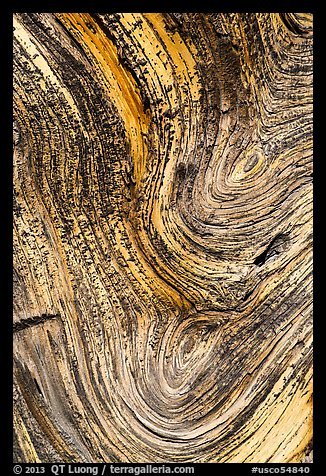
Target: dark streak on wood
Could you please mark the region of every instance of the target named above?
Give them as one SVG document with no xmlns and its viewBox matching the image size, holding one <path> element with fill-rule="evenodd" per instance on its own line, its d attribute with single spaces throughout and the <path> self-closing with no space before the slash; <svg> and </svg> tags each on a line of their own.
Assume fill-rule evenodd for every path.
<svg viewBox="0 0 326 476">
<path fill-rule="evenodd" d="M 18 322 L 13 323 L 13 333 L 18 332 L 31 327 L 39 325 L 51 320 L 60 318 L 61 316 L 58 314 L 50 315 L 44 314 L 40 316 L 34 316 L 23 319 Z"/>
</svg>

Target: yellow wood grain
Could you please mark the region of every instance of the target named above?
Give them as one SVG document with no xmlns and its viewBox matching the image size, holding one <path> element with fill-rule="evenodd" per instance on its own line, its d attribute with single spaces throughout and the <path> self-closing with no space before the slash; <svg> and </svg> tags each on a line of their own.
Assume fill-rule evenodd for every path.
<svg viewBox="0 0 326 476">
<path fill-rule="evenodd" d="M 293 463 L 311 461 L 312 433 L 312 15 L 304 13 L 182 13 L 126 13 L 104 14 L 76 13 L 14 14 L 14 282 L 14 459 L 18 462 L 184 462 Z"/>
</svg>

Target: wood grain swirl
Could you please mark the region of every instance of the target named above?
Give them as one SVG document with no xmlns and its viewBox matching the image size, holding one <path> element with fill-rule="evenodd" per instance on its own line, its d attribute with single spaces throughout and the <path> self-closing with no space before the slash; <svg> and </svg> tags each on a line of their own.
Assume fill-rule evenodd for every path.
<svg viewBox="0 0 326 476">
<path fill-rule="evenodd" d="M 20 462 L 298 462 L 311 459 L 312 411 L 312 16 L 304 13 L 210 14 L 133 14 L 23 13 L 14 15 L 14 459 Z"/>
</svg>

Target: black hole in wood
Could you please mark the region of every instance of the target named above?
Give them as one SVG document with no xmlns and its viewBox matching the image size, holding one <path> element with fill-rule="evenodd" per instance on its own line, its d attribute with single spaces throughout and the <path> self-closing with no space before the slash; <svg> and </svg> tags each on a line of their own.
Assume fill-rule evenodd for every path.
<svg viewBox="0 0 326 476">
<path fill-rule="evenodd" d="M 280 245 L 288 240 L 288 238 L 286 234 L 277 234 L 270 243 L 265 250 L 265 251 L 255 258 L 254 263 L 256 265 L 260 267 L 261 266 L 266 262 L 266 260 L 274 254 L 276 254 L 276 255 L 280 253 Z"/>
<path fill-rule="evenodd" d="M 254 264 L 260 267 L 261 266 L 265 263 L 268 250 L 268 248 L 254 260 Z"/>
<path fill-rule="evenodd" d="M 42 397 L 44 396 L 42 391 L 36 379 L 34 377 L 33 381 L 34 380 L 35 385 L 38 392 Z"/>
<path fill-rule="evenodd" d="M 243 301 L 245 301 L 253 294 L 253 290 L 251 290 L 247 292 L 244 296 Z"/>
</svg>

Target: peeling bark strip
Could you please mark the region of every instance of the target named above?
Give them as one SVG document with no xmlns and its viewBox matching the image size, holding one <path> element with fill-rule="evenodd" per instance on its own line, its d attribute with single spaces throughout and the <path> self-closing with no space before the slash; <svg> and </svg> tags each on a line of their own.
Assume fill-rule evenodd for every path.
<svg viewBox="0 0 326 476">
<path fill-rule="evenodd" d="M 14 15 L 14 331 L 14 337 L 15 377 L 15 436 L 14 457 L 17 462 L 301 462 L 311 458 L 312 332 L 311 314 L 312 286 L 312 19 L 310 14 L 283 13 L 235 14 L 228 13 L 140 14 L 32 13 Z"/>
</svg>

